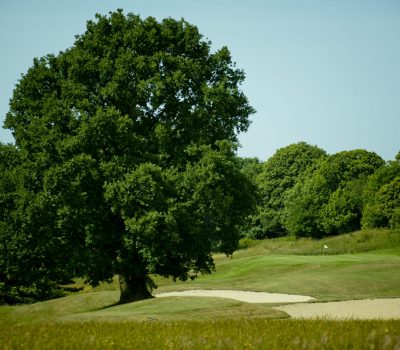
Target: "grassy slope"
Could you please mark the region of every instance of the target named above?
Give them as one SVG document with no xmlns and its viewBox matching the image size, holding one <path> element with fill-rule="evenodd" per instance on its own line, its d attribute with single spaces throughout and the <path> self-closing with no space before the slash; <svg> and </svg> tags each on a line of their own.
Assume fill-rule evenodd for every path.
<svg viewBox="0 0 400 350">
<path fill-rule="evenodd" d="M 184 283 L 177 283 L 164 279 L 156 279 L 160 287 L 157 292 L 195 288 L 220 289 L 237 289 L 311 295 L 321 300 L 336 300 L 378 297 L 400 297 L 400 255 L 399 232 L 379 231 L 367 231 L 321 241 L 281 239 L 254 243 L 252 247 L 236 252 L 231 259 L 221 255 L 216 256 L 217 272 L 211 275 L 204 276 L 192 282 Z M 245 318 L 268 318 L 285 317 L 285 314 L 272 310 L 267 305 L 257 305 L 222 299 L 204 298 L 173 298 L 153 299 L 131 304 L 110 307 L 118 300 L 116 285 L 105 284 L 96 289 L 86 288 L 85 292 L 54 300 L 30 305 L 7 307 L 0 307 L 0 323 L 6 324 L 29 323 L 34 321 L 73 320 L 154 320 L 182 320 L 247 317 Z M 321 255 L 321 247 L 328 243 L 330 254 L 344 251 L 350 247 L 354 254 Z"/>
<path fill-rule="evenodd" d="M 157 279 L 159 286 L 158 292 L 195 288 L 216 289 L 222 288 L 273 292 L 308 295 L 313 296 L 320 300 L 340 300 L 385 297 L 400 297 L 400 233 L 387 230 L 370 230 L 326 239 L 319 241 L 309 239 L 295 240 L 288 238 L 255 242 L 247 249 L 238 251 L 230 258 L 220 255 L 216 256 L 216 273 L 202 277 L 194 281 L 182 283 L 173 283 L 167 280 Z M 325 244 L 329 247 L 323 256 L 322 251 Z"/>
<path fill-rule="evenodd" d="M 395 297 L 400 295 L 400 255 L 394 251 L 381 251 L 373 253 L 360 253 L 349 255 L 323 256 L 302 256 L 286 255 L 233 257 L 233 259 L 220 259 L 215 274 L 203 277 L 195 281 L 174 286 L 169 282 L 159 281 L 160 286 L 159 291 L 194 288 L 225 289 L 223 288 L 285 293 L 292 294 L 310 295 L 320 300 L 336 300 L 357 299 L 375 297 Z"/>
<path fill-rule="evenodd" d="M 189 298 L 179 297 L 144 300 L 139 302 L 121 305 L 115 305 L 119 297 L 119 292 L 107 291 L 109 292 L 95 292 L 83 294 L 72 295 L 62 298 L 30 305 L 0 307 L 0 325 L 10 325 L 40 323 L 46 322 L 89 321 L 147 321 L 160 320 L 164 321 L 179 320 L 207 320 L 227 318 L 231 319 L 238 318 L 283 318 L 287 317 L 286 313 L 271 308 L 265 305 L 249 304 L 231 300 L 215 298 Z"/>
</svg>

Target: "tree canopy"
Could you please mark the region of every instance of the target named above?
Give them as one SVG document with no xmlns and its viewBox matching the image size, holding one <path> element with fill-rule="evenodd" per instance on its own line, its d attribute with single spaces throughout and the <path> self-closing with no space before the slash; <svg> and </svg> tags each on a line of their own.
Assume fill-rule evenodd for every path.
<svg viewBox="0 0 400 350">
<path fill-rule="evenodd" d="M 183 280 L 194 277 L 199 273 L 210 273 L 214 267 L 211 252 L 216 249 L 230 255 L 237 246 L 239 236 L 238 227 L 242 217 L 248 215 L 253 205 L 254 186 L 239 169 L 235 152 L 238 133 L 246 131 L 249 125 L 248 116 L 254 112 L 240 88 L 245 73 L 237 69 L 226 46 L 212 53 L 210 42 L 203 39 L 196 27 L 183 20 L 166 19 L 160 22 L 151 17 L 144 19 L 118 10 L 106 16 L 96 15 L 95 21 L 88 21 L 85 33 L 76 37 L 75 45 L 56 55 L 50 55 L 34 60 L 33 65 L 22 77 L 14 90 L 4 125 L 13 132 L 17 146 L 1 146 L 1 156 L 6 158 L 7 152 L 18 153 L 18 163 L 9 167 L 0 177 L 0 186 L 7 188 L 1 198 L 6 205 L 1 208 L 0 293 L 10 300 L 16 300 L 17 295 L 40 299 L 47 298 L 51 285 L 65 283 L 73 277 L 83 276 L 93 285 L 120 275 L 122 302 L 148 297 L 154 285 L 151 273 Z M 21 279 L 21 271 L 28 262 L 30 268 Z"/>
<path fill-rule="evenodd" d="M 376 153 L 363 150 L 353 150 L 340 152 L 320 160 L 315 170 L 311 169 L 301 180 L 297 182 L 286 198 L 284 218 L 285 226 L 291 235 L 306 236 L 318 237 L 346 232 L 360 228 L 362 205 L 362 189 L 368 176 L 384 165 L 384 161 Z"/>
<path fill-rule="evenodd" d="M 285 204 L 285 198 L 289 190 L 293 188 L 298 180 L 308 168 L 313 166 L 320 158 L 326 156 L 326 152 L 316 146 L 312 146 L 304 142 L 301 142 L 278 149 L 274 155 L 261 165 L 260 170 L 257 174 L 254 174 L 254 180 L 259 188 L 258 203 L 256 211 L 248 220 L 246 227 L 249 231 L 249 235 L 255 238 L 259 238 L 283 236 L 288 233 L 283 223 L 283 211 Z"/>
<path fill-rule="evenodd" d="M 400 225 L 400 160 L 399 153 L 396 157 L 396 161 L 389 162 L 370 176 L 363 192 L 364 200 L 364 204 L 362 222 L 363 227 L 369 228 L 382 227 L 396 227 Z"/>
</svg>

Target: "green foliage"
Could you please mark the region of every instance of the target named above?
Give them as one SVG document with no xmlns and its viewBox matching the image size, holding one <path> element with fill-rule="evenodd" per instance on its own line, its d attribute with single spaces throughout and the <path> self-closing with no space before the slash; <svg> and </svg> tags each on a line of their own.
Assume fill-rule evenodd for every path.
<svg viewBox="0 0 400 350">
<path fill-rule="evenodd" d="M 400 229 L 400 207 L 396 207 L 398 208 L 395 208 L 391 217 L 390 223 L 391 227 L 391 228 L 396 230 Z"/>
<path fill-rule="evenodd" d="M 320 209 L 329 198 L 330 192 L 326 180 L 323 175 L 316 173 L 314 174 L 311 172 L 295 185 L 293 189 L 287 194 L 284 216 L 284 223 L 286 228 L 291 235 L 298 237 L 312 237 L 319 236 L 318 218 Z"/>
<path fill-rule="evenodd" d="M 12 145 L 6 145 L 0 144 L 0 303 L 30 302 L 36 299 L 42 300 L 57 296 L 62 292 L 57 285 L 56 281 L 63 282 L 65 277 L 61 274 L 55 279 L 54 274 L 57 269 L 52 263 L 55 255 L 60 253 L 52 252 L 47 236 L 45 221 L 41 227 L 35 225 L 37 218 L 42 215 L 41 209 L 42 205 L 41 200 L 43 196 L 34 197 L 31 191 L 35 184 L 35 177 L 36 173 L 32 170 L 30 161 L 23 163 L 21 153 Z M 46 274 L 43 269 L 44 260 L 51 264 Z M 37 247 L 38 240 L 42 243 L 41 248 Z M 47 257 L 44 257 L 45 251 L 49 253 Z"/>
<path fill-rule="evenodd" d="M 257 158 L 242 158 L 238 157 L 238 163 L 241 171 L 246 177 L 253 185 L 253 192 L 256 202 L 260 202 L 260 188 L 257 179 L 262 170 L 263 163 Z M 259 231 L 259 226 L 255 225 L 254 222 L 255 213 L 258 211 L 257 207 L 254 207 L 252 212 L 240 223 L 240 236 L 243 237 L 254 235 L 254 231 Z"/>
<path fill-rule="evenodd" d="M 400 164 L 397 160 L 392 162 L 389 162 L 383 167 L 378 170 L 369 178 L 363 194 L 365 203 L 363 212 L 362 225 L 367 228 L 396 226 L 398 222 L 398 213 L 400 206 L 400 194 L 399 190 L 400 172 Z"/>
<path fill-rule="evenodd" d="M 340 187 L 330 195 L 328 202 L 323 206 L 319 214 L 319 224 L 326 233 L 334 235 L 346 232 L 351 232 L 360 229 L 360 223 L 362 207 L 362 193 L 365 182 L 365 179 L 356 179 L 345 184 L 344 187 Z"/>
<path fill-rule="evenodd" d="M 374 209 L 376 215 L 378 215 L 383 227 L 389 227 L 392 222 L 393 218 L 396 222 L 396 218 L 393 217 L 396 211 L 398 211 L 400 207 L 400 176 L 398 176 L 387 184 L 383 185 L 380 189 L 376 194 L 375 199 L 375 205 Z"/>
<path fill-rule="evenodd" d="M 254 238 L 260 238 L 281 236 L 287 234 L 287 230 L 284 228 L 282 215 L 286 196 L 289 190 L 293 188 L 298 180 L 308 168 L 312 166 L 321 158 L 325 156 L 325 152 L 318 147 L 309 145 L 304 142 L 300 142 L 280 149 L 269 159 L 262 165 L 262 169 L 255 181 L 259 187 L 260 197 L 256 213 L 251 216 L 247 235 Z"/>
<path fill-rule="evenodd" d="M 254 192 L 251 183 L 240 171 L 234 154 L 238 133 L 246 130 L 249 124 L 248 116 L 254 112 L 240 88 L 245 73 L 235 67 L 228 49 L 224 47 L 214 53 L 210 52 L 211 43 L 203 39 L 197 28 L 182 20 L 166 19 L 160 22 L 150 17 L 144 20 L 133 14 L 124 15 L 120 10 L 106 16 L 96 15 L 96 21 L 88 21 L 86 32 L 77 37 L 73 46 L 57 55 L 50 55 L 34 60 L 33 65 L 21 78 L 14 91 L 4 125 L 14 133 L 17 147 L 2 148 L 2 156 L 11 152 L 18 153 L 19 163 L 1 176 L 2 196 L 0 200 L 6 204 L 0 215 L 7 218 L 2 225 L 0 263 L 7 273 L 1 275 L 0 283 L 31 288 L 39 283 L 58 284 L 78 276 L 85 277 L 93 286 L 119 273 L 132 291 L 138 288 L 138 298 L 154 285 L 148 275 L 154 273 L 184 279 L 213 270 L 211 251 L 216 248 L 230 255 L 238 243 L 238 224 L 251 210 Z"/>
<path fill-rule="evenodd" d="M 256 180 L 256 179 L 262 171 L 263 163 L 257 158 L 242 158 L 238 157 L 238 163 L 241 170 L 248 178 L 254 181 Z"/>
<path fill-rule="evenodd" d="M 321 160 L 315 170 L 308 173 L 299 181 L 287 195 L 285 210 L 285 226 L 290 234 L 297 236 L 306 236 L 317 237 L 348 232 L 360 228 L 360 221 L 363 202 L 361 193 L 366 179 L 385 163 L 377 154 L 363 150 L 352 150 L 338 153 Z"/>
</svg>

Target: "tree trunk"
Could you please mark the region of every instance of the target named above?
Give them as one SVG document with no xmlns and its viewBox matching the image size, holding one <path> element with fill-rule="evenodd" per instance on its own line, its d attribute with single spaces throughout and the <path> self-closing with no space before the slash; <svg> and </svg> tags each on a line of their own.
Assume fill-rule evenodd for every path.
<svg viewBox="0 0 400 350">
<path fill-rule="evenodd" d="M 119 304 L 132 302 L 145 299 L 152 298 L 152 296 L 147 286 L 147 276 L 140 278 L 136 276 L 126 276 L 119 274 L 120 293 L 121 291 Z"/>
</svg>

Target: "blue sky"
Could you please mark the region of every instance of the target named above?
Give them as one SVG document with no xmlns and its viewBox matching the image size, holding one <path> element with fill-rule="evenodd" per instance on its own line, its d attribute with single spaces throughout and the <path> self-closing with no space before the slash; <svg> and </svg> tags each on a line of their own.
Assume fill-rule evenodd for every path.
<svg viewBox="0 0 400 350">
<path fill-rule="evenodd" d="M 245 70 L 247 78 L 242 88 L 257 112 L 247 133 L 239 136 L 242 146 L 238 154 L 245 157 L 257 157 L 265 161 L 279 148 L 301 141 L 320 146 L 329 153 L 360 148 L 376 152 L 387 160 L 393 159 L 400 149 L 400 0 L 175 0 L 71 0 L 59 2 L 52 0 L 0 0 L 0 93 L 0 124 L 3 122 L 14 86 L 20 77 L 32 64 L 33 58 L 60 52 L 73 44 L 75 34 L 83 34 L 87 20 L 93 19 L 95 13 L 105 14 L 118 8 L 139 14 L 143 17 L 151 16 L 161 19 L 166 17 L 183 18 L 197 26 L 202 34 L 212 42 L 215 49 L 224 45 L 228 46 L 238 67 Z M 0 129 L 0 141 L 13 142 L 9 131 Z"/>
</svg>

